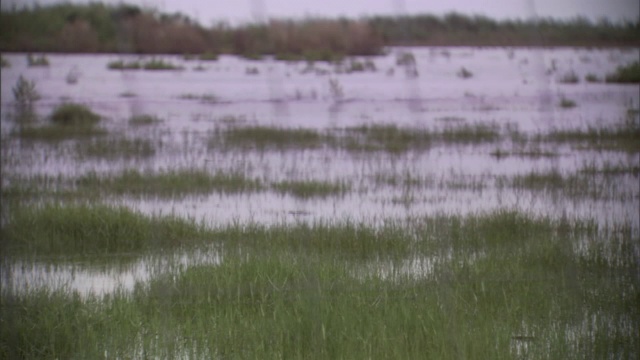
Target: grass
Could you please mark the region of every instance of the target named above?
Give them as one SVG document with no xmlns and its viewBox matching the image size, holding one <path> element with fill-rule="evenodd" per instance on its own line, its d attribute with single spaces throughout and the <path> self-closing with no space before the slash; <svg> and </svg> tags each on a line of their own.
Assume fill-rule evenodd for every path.
<svg viewBox="0 0 640 360">
<path fill-rule="evenodd" d="M 155 70 L 180 70 L 183 68 L 172 64 L 160 59 L 153 58 L 145 62 L 136 61 L 132 61 L 126 62 L 122 60 L 118 60 L 110 62 L 106 65 L 108 69 L 117 70 L 139 70 L 141 69 L 154 71 Z"/>
<path fill-rule="evenodd" d="M 605 150 L 612 150 L 630 152 L 632 153 L 640 151 L 640 130 L 631 126 L 608 128 L 589 128 L 585 130 L 580 129 L 570 130 L 559 130 L 553 131 L 545 135 L 539 136 L 536 139 L 554 143 L 573 143 L 584 149 Z"/>
<path fill-rule="evenodd" d="M 4 257 L 10 254 L 36 256 L 99 255 L 133 252 L 178 246 L 197 238 L 202 238 L 205 232 L 202 226 L 190 221 L 171 216 L 159 217 L 147 217 L 126 208 L 100 205 L 71 205 L 48 204 L 41 206 L 19 207 L 6 214 L 6 221 L 1 230 L 3 241 L 2 245 Z"/>
<path fill-rule="evenodd" d="M 120 138 L 109 138 L 107 139 L 96 139 L 86 142 L 80 142 L 76 144 L 76 151 L 80 157 L 84 157 L 108 159 L 114 160 L 119 159 L 137 159 L 153 157 L 156 152 L 155 146 L 150 140 L 138 138 L 134 139 Z"/>
<path fill-rule="evenodd" d="M 559 83 L 566 84 L 576 84 L 580 82 L 580 78 L 578 76 L 574 71 L 570 71 L 561 76 L 558 80 Z"/>
<path fill-rule="evenodd" d="M 309 129 L 292 129 L 258 126 L 248 127 L 232 128 L 220 134 L 215 134 L 209 141 L 209 149 L 217 148 L 222 145 L 227 146 L 265 150 L 305 149 L 316 148 L 322 145 L 322 136 L 319 132 Z"/>
<path fill-rule="evenodd" d="M 148 61 L 143 64 L 143 69 L 146 70 L 158 71 L 159 70 L 180 70 L 183 68 L 170 63 L 165 61 L 161 59 L 155 59 L 155 58 Z"/>
<path fill-rule="evenodd" d="M 204 94 L 200 95 L 192 94 L 183 94 L 178 97 L 178 98 L 184 100 L 197 100 L 203 103 L 211 104 L 215 104 L 219 102 L 219 97 L 214 94 Z"/>
<path fill-rule="evenodd" d="M 81 177 L 76 180 L 76 186 L 79 191 L 92 192 L 96 191 L 106 194 L 111 194 L 137 196 L 149 196 L 165 198 L 180 197 L 188 195 L 204 195 L 214 192 L 234 193 L 259 190 L 263 187 L 258 180 L 247 179 L 243 175 L 235 173 L 224 173 L 220 172 L 213 174 L 203 170 L 193 169 L 185 170 L 172 170 L 154 173 L 135 170 L 126 170 L 121 173 L 113 175 L 101 176 L 94 173 L 90 173 Z"/>
<path fill-rule="evenodd" d="M 214 52 L 209 52 L 211 51 L 203 53 L 198 57 L 199 60 L 204 61 L 217 61 L 218 59 L 218 54 Z"/>
<path fill-rule="evenodd" d="M 336 195 L 341 195 L 347 192 L 350 187 L 348 184 L 341 182 L 330 182 L 310 180 L 308 181 L 283 181 L 273 184 L 272 187 L 275 191 L 282 193 L 290 194 L 296 197 L 302 198 L 325 197 Z"/>
<path fill-rule="evenodd" d="M 636 84 L 640 83 L 640 61 L 637 61 L 624 66 L 622 66 L 617 68 L 615 72 L 610 74 L 606 76 L 606 83 Z"/>
<path fill-rule="evenodd" d="M 139 61 L 132 61 L 126 62 L 122 60 L 118 60 L 107 63 L 107 68 L 113 70 L 138 70 L 142 68 L 142 66 Z"/>
<path fill-rule="evenodd" d="M 20 75 L 16 84 L 12 89 L 15 102 L 16 116 L 17 121 L 22 124 L 31 122 L 36 119 L 36 116 L 34 108 L 35 103 L 40 99 L 40 95 L 36 88 L 35 82 L 27 80 Z"/>
<path fill-rule="evenodd" d="M 569 109 L 574 108 L 577 106 L 576 102 L 570 99 L 564 97 L 560 99 L 559 106 L 564 109 Z"/>
<path fill-rule="evenodd" d="M 173 222 L 170 218 L 147 218 L 123 210 L 81 206 L 66 208 L 23 209 L 2 229 L 4 245 L 20 246 L 11 250 L 34 251 L 38 246 L 51 255 L 49 244 L 63 233 L 64 253 L 82 249 L 110 251 L 111 246 L 130 249 L 172 246 L 179 242 L 206 241 L 221 245 L 223 261 L 218 265 L 195 265 L 176 272 L 160 274 L 147 283 L 140 283 L 131 294 L 118 293 L 102 298 L 82 298 L 64 291 L 33 290 L 18 294 L 3 286 L 0 348 L 6 358 L 24 357 L 79 358 L 118 357 L 138 353 L 161 358 L 250 358 L 379 358 L 383 359 L 460 358 L 567 358 L 602 357 L 635 358 L 640 352 L 636 330 L 640 325 L 640 312 L 637 307 L 639 262 L 633 249 L 639 238 L 625 225 L 600 228 L 590 222 L 538 217 L 507 211 L 465 216 L 445 215 L 419 219 L 412 223 L 390 222 L 381 227 L 349 224 L 231 225 L 206 231 L 194 223 Z M 103 236 L 115 241 L 104 246 Z"/>
<path fill-rule="evenodd" d="M 51 121 L 55 124 L 66 126 L 91 127 L 96 124 L 101 120 L 101 117 L 90 110 L 87 106 L 73 103 L 66 103 L 57 107 L 50 116 Z"/>
<path fill-rule="evenodd" d="M 585 75 L 585 81 L 589 83 L 598 83 L 602 81 L 597 75 L 593 74 L 590 73 L 590 74 Z"/>
<path fill-rule="evenodd" d="M 131 117 L 128 121 L 128 123 L 132 126 L 147 126 L 157 124 L 161 122 L 162 122 L 162 120 L 156 116 L 151 115 L 147 114 L 143 114 L 139 115 L 136 115 Z"/>
</svg>

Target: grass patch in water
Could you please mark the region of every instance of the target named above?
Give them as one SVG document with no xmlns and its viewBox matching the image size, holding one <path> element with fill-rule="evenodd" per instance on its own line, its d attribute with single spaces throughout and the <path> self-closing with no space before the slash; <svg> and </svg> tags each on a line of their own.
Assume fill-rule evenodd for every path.
<svg viewBox="0 0 640 360">
<path fill-rule="evenodd" d="M 100 205 L 71 205 L 48 204 L 41 206 L 25 206 L 13 208 L 6 218 L 1 230 L 3 255 L 55 256 L 78 255 L 101 255 L 133 252 L 179 246 L 203 237 L 206 233 L 205 229 L 195 222 L 171 216 L 157 217 L 148 217 L 123 207 L 116 207 Z"/>
<path fill-rule="evenodd" d="M 640 61 L 637 61 L 624 66 L 622 66 L 617 68 L 615 72 L 610 74 L 606 76 L 606 82 L 609 83 L 635 84 L 640 84 Z"/>
<path fill-rule="evenodd" d="M 146 114 L 142 114 L 140 115 L 136 115 L 131 117 L 128 121 L 129 124 L 133 126 L 145 126 L 157 124 L 163 121 L 159 118 L 155 116 Z"/>
<path fill-rule="evenodd" d="M 21 127 L 16 134 L 23 138 L 28 139 L 50 141 L 58 141 L 73 138 L 91 137 L 100 135 L 104 135 L 106 131 L 95 126 L 100 122 L 101 117 L 84 105 L 71 103 L 66 103 L 57 107 L 50 116 L 50 125 L 38 126 L 30 125 Z"/>
<path fill-rule="evenodd" d="M 557 130 L 544 135 L 537 136 L 536 140 L 546 141 L 556 143 L 574 143 L 585 149 L 604 150 L 611 150 L 631 152 L 636 152 L 640 151 L 640 130 L 632 126 L 625 126 L 610 129 L 606 128 L 590 128 L 586 130 L 577 129 L 573 130 Z"/>
<path fill-rule="evenodd" d="M 506 359 L 519 358 L 636 358 L 640 351 L 637 329 L 640 325 L 640 311 L 636 305 L 640 292 L 634 284 L 638 281 L 637 236 L 625 225 L 600 228 L 589 222 L 538 218 L 505 210 L 489 214 L 464 216 L 436 216 L 419 220 L 410 227 L 400 222 L 385 227 L 332 225 L 284 225 L 271 228 L 233 225 L 211 238 L 226 242 L 221 264 L 192 266 L 178 272 L 164 274 L 136 287 L 132 294 L 83 299 L 70 293 L 32 290 L 24 294 L 15 294 L 3 286 L 0 347 L 7 358 L 24 357 L 92 358 L 140 353 L 150 357 L 171 358 L 257 358 L 466 358 Z M 420 252 L 436 260 L 430 265 L 406 268 Z"/>
<path fill-rule="evenodd" d="M 76 185 L 79 191 L 96 191 L 107 194 L 129 195 L 136 196 L 151 196 L 167 198 L 189 195 L 205 195 L 213 192 L 234 193 L 259 190 L 263 187 L 258 180 L 248 179 L 241 174 L 220 172 L 213 174 L 203 170 L 189 169 L 185 170 L 174 170 L 156 173 L 148 172 L 141 172 L 137 170 L 126 170 L 119 174 L 102 176 L 92 173 L 82 176 L 76 180 Z"/>
<path fill-rule="evenodd" d="M 76 146 L 76 150 L 80 157 L 88 157 L 108 159 L 117 159 L 148 158 L 154 156 L 156 152 L 155 146 L 150 140 L 146 139 L 108 138 L 110 139 L 97 139 L 87 142 L 79 142 Z"/>
<path fill-rule="evenodd" d="M 350 187 L 349 185 L 343 182 L 330 182 L 310 180 L 306 181 L 283 181 L 272 184 L 272 188 L 278 192 L 283 193 L 290 194 L 296 197 L 302 198 L 323 197 L 342 195 L 349 191 Z"/>
<path fill-rule="evenodd" d="M 209 148 L 216 148 L 221 145 L 228 146 L 262 150 L 273 149 L 277 150 L 294 149 L 303 149 L 316 148 L 322 145 L 323 139 L 322 135 L 317 131 L 309 129 L 295 129 L 255 126 L 251 127 L 232 128 L 222 133 L 222 138 L 215 136 L 210 139 L 209 144 Z"/>
</svg>

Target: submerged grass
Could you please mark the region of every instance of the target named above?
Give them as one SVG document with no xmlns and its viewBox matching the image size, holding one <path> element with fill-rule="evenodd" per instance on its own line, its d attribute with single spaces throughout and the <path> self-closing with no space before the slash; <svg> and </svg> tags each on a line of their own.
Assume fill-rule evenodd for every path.
<svg viewBox="0 0 640 360">
<path fill-rule="evenodd" d="M 209 358 L 381 358 L 385 359 L 460 358 L 510 359 L 514 358 L 636 358 L 640 351 L 637 329 L 640 325 L 638 274 L 638 237 L 625 225 L 601 229 L 589 222 L 535 217 L 507 210 L 484 215 L 436 216 L 410 223 L 390 222 L 381 227 L 348 224 L 230 225 L 204 235 L 209 241 L 222 243 L 223 259 L 219 266 L 201 265 L 158 276 L 127 295 L 119 293 L 100 299 L 85 299 L 62 291 L 32 290 L 18 295 L 3 286 L 2 299 L 1 349 L 3 357 L 98 358 L 142 354 L 147 357 L 204 359 Z M 63 236 L 72 246 L 64 247 L 64 252 L 93 245 L 105 233 L 133 239 L 141 238 L 159 242 L 180 231 L 124 212 L 122 221 L 112 221 L 117 212 L 78 207 L 29 210 L 20 216 L 21 224 L 11 221 L 3 229 L 3 242 L 33 252 L 37 243 L 51 243 L 54 236 Z M 148 233 L 127 232 L 128 218 L 147 225 Z M 417 259 L 434 259 L 422 266 L 406 268 Z M 121 240 L 118 245 L 145 247 L 139 242 Z M 15 239 L 15 231 L 31 234 Z M 183 238 L 200 238 L 201 232 Z"/>
<path fill-rule="evenodd" d="M 287 193 L 299 198 L 326 197 L 336 195 L 341 195 L 349 191 L 350 187 L 349 185 L 343 182 L 330 182 L 311 180 L 306 181 L 283 181 L 273 184 L 272 188 L 277 191 L 283 193 Z"/>
<path fill-rule="evenodd" d="M 70 103 L 65 103 L 57 107 L 50 116 L 50 124 L 39 126 L 31 124 L 20 127 L 16 134 L 22 138 L 27 139 L 49 141 L 58 141 L 68 139 L 98 136 L 106 134 L 106 131 L 96 126 L 101 120 L 101 117 L 92 111 L 85 105 Z"/>
<path fill-rule="evenodd" d="M 590 128 L 586 130 L 561 130 L 553 131 L 545 135 L 538 136 L 536 140 L 542 140 L 557 143 L 577 143 L 582 147 L 587 149 L 602 150 L 611 150 L 631 152 L 636 152 L 640 151 L 640 129 L 630 126 L 611 128 Z"/>
<path fill-rule="evenodd" d="M 92 173 L 82 176 L 76 180 L 76 186 L 79 191 L 98 191 L 105 194 L 112 194 L 142 196 L 171 197 L 190 195 L 202 195 L 216 192 L 235 193 L 249 191 L 256 191 L 262 187 L 261 183 L 257 180 L 248 179 L 241 174 L 235 173 L 218 173 L 212 174 L 203 170 L 191 169 L 171 170 L 157 173 L 147 172 L 141 172 L 137 170 L 127 170 L 119 174 L 103 176 Z"/>
<path fill-rule="evenodd" d="M 292 129 L 257 126 L 251 127 L 231 128 L 223 133 L 221 138 L 215 135 L 209 140 L 209 148 L 217 148 L 219 145 L 246 148 L 252 148 L 261 150 L 274 149 L 278 150 L 295 149 L 316 148 L 322 145 L 322 136 L 319 132 L 309 129 Z"/>
<path fill-rule="evenodd" d="M 87 142 L 80 142 L 76 144 L 76 149 L 80 157 L 86 157 L 109 159 L 113 160 L 118 159 L 147 158 L 152 157 L 156 154 L 156 149 L 154 145 L 150 140 L 138 138 L 134 139 L 120 138 L 112 138 L 108 139 L 97 139 Z"/>
</svg>

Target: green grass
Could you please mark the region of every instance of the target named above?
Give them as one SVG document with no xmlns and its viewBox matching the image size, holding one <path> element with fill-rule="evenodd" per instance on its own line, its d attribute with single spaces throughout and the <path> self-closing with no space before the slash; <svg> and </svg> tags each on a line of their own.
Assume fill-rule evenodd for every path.
<svg viewBox="0 0 640 360">
<path fill-rule="evenodd" d="M 155 59 L 155 58 L 145 62 L 141 67 L 145 70 L 159 71 L 160 70 L 181 70 L 182 68 L 173 64 L 169 62 L 167 62 L 161 59 Z"/>
<path fill-rule="evenodd" d="M 580 78 L 578 76 L 574 71 L 570 71 L 561 76 L 558 80 L 559 83 L 566 84 L 576 84 L 580 82 Z"/>
<path fill-rule="evenodd" d="M 66 103 L 57 107 L 50 116 L 51 121 L 55 124 L 67 126 L 90 127 L 98 123 L 101 119 L 101 117 L 93 112 L 87 106 L 73 103 Z"/>
<path fill-rule="evenodd" d="M 115 207 L 100 205 L 69 205 L 48 204 L 41 206 L 18 206 L 6 215 L 5 223 L 1 228 L 3 256 L 14 255 L 42 256 L 101 255 L 134 252 L 180 246 L 203 236 L 206 232 L 202 226 L 191 221 L 169 216 L 161 217 L 147 217 L 123 207 Z"/>
<path fill-rule="evenodd" d="M 129 124 L 133 126 L 144 126 L 153 125 L 162 122 L 162 120 L 156 116 L 145 114 L 141 114 L 143 115 L 136 115 L 131 117 L 128 121 Z"/>
<path fill-rule="evenodd" d="M 126 170 L 121 173 L 112 175 L 99 175 L 92 173 L 82 176 L 76 180 L 77 189 L 82 192 L 92 192 L 96 191 L 105 194 L 129 195 L 134 196 L 151 196 L 165 198 L 179 197 L 187 195 L 205 195 L 214 192 L 235 193 L 260 190 L 262 186 L 258 180 L 248 179 L 241 174 L 220 172 L 213 174 L 203 170 L 192 169 L 184 170 L 171 170 L 160 172 L 143 172 L 136 170 Z"/>
<path fill-rule="evenodd" d="M 577 103 L 573 100 L 563 97 L 560 101 L 558 105 L 562 108 L 564 109 L 568 109 L 575 108 L 577 105 Z"/>
<path fill-rule="evenodd" d="M 79 142 L 76 146 L 76 151 L 81 158 L 84 157 L 110 159 L 120 159 L 147 158 L 152 157 L 156 154 L 156 149 L 154 145 L 150 140 L 138 138 L 134 139 L 120 138 L 109 138 L 107 139 L 96 139 L 86 142 Z"/>
<path fill-rule="evenodd" d="M 343 182 L 330 182 L 310 180 L 306 181 L 283 181 L 272 184 L 272 188 L 276 191 L 282 193 L 290 194 L 296 197 L 304 198 L 321 197 L 325 197 L 337 195 L 341 195 L 349 191 L 350 187 L 349 185 Z"/>
<path fill-rule="evenodd" d="M 617 68 L 615 72 L 610 74 L 606 76 L 606 82 L 611 83 L 634 84 L 640 84 L 640 61 L 637 61 L 624 66 L 622 66 Z"/>
<path fill-rule="evenodd" d="M 222 262 L 218 265 L 198 265 L 157 276 L 148 282 L 139 284 L 131 294 L 117 293 L 104 298 L 81 298 L 64 291 L 32 290 L 18 294 L 3 286 L 0 349 L 4 358 L 82 358 L 121 357 L 137 353 L 153 358 L 235 358 L 376 359 L 471 358 L 496 359 L 531 358 L 636 358 L 640 351 L 637 329 L 640 325 L 638 278 L 637 237 L 626 224 L 601 228 L 588 221 L 558 220 L 505 211 L 481 215 L 428 217 L 411 223 L 389 222 L 381 228 L 351 224 L 277 225 L 272 227 L 231 225 L 207 232 L 181 233 L 182 225 L 168 225 L 127 213 L 105 212 L 80 207 L 46 212 L 47 224 L 42 224 L 43 213 L 28 211 L 29 227 L 9 222 L 9 228 L 34 235 L 20 237 L 43 243 L 60 234 L 75 234 L 81 241 L 67 241 L 76 247 L 92 249 L 103 233 L 132 240 L 117 243 L 125 247 L 168 241 L 166 234 L 180 234 L 176 239 L 206 239 L 214 244 L 222 244 Z M 148 233 L 135 231 L 124 225 L 135 219 L 137 224 L 147 224 Z M 519 356 L 515 346 L 527 342 Z M 13 239 L 3 227 L 3 239 Z M 407 261 L 418 266 L 406 268 Z"/>
<path fill-rule="evenodd" d="M 209 141 L 209 146 L 211 149 L 220 147 L 220 145 L 233 147 L 250 148 L 265 150 L 305 149 L 316 148 L 322 145 L 322 136 L 319 132 L 309 129 L 295 129 L 256 126 L 248 127 L 232 128 L 222 133 L 222 137 L 218 134 L 214 135 Z"/>
<path fill-rule="evenodd" d="M 122 60 L 117 60 L 108 63 L 106 68 L 113 70 L 138 70 L 142 68 L 141 62 L 137 61 L 132 61 L 126 62 Z"/>
<path fill-rule="evenodd" d="M 575 144 L 583 149 L 624 151 L 633 153 L 640 151 L 640 130 L 630 126 L 610 128 L 589 128 L 585 130 L 580 129 L 570 130 L 556 130 L 544 135 L 537 136 L 537 140 L 545 141 L 553 143 L 562 143 Z"/>
</svg>

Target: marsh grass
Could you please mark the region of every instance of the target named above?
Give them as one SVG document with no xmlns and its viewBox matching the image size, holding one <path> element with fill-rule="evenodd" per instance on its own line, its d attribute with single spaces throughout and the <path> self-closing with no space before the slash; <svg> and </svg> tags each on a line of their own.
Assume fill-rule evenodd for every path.
<svg viewBox="0 0 640 360">
<path fill-rule="evenodd" d="M 625 225 L 600 228 L 591 222 L 537 217 L 509 211 L 499 211 L 483 215 L 456 216 L 444 215 L 420 219 L 411 224 L 391 222 L 379 227 L 349 224 L 231 225 L 206 234 L 198 232 L 183 237 L 223 243 L 223 261 L 218 265 L 200 265 L 158 276 L 147 283 L 140 283 L 130 295 L 116 294 L 100 299 L 84 298 L 62 291 L 35 290 L 17 295 L 2 287 L 2 350 L 5 357 L 30 357 L 87 358 L 141 353 L 148 357 L 179 358 L 265 358 L 485 358 L 489 359 L 602 357 L 635 358 L 640 352 L 637 329 L 640 325 L 640 311 L 637 307 L 639 262 L 633 249 L 639 238 Z M 158 219 L 141 219 L 130 214 L 77 207 L 47 212 L 28 211 L 20 217 L 31 225 L 9 223 L 9 230 L 34 233 L 28 239 L 46 242 L 66 227 L 65 238 L 74 234 L 83 241 L 66 241 L 78 247 L 88 247 L 104 234 L 116 235 L 114 228 L 126 233 L 125 239 L 154 239 L 149 243 L 167 241 L 167 234 L 179 234 L 181 227 L 155 223 Z M 425 255 L 435 259 L 431 266 L 407 271 L 404 260 L 411 260 Z M 145 225 L 149 232 L 127 231 L 127 219 Z M 127 248 L 139 242 L 122 240 L 117 243 Z M 113 226 L 115 215 L 122 216 L 119 227 Z"/>
<path fill-rule="evenodd" d="M 310 129 L 293 129 L 269 127 L 258 126 L 248 127 L 232 128 L 222 133 L 222 138 L 214 135 L 209 141 L 209 148 L 216 148 L 221 145 L 234 147 L 251 148 L 262 150 L 268 150 L 305 149 L 316 148 L 322 145 L 323 141 L 323 137 L 318 131 Z"/>
<path fill-rule="evenodd" d="M 17 83 L 12 89 L 15 103 L 16 119 L 21 125 L 32 122 L 36 119 L 36 114 L 34 108 L 35 103 L 40 99 L 40 95 L 36 88 L 35 82 L 27 80 L 23 77 L 19 76 Z"/>
<path fill-rule="evenodd" d="M 203 103 L 211 104 L 215 104 L 219 102 L 219 97 L 214 94 L 203 94 L 199 95 L 195 94 L 189 94 L 183 94 L 178 96 L 179 99 L 186 100 L 197 100 Z"/>
<path fill-rule="evenodd" d="M 157 71 L 162 70 L 182 70 L 182 67 L 178 66 L 175 65 L 169 62 L 167 62 L 161 59 L 156 59 L 154 58 L 144 63 L 142 67 L 145 70 Z"/>
<path fill-rule="evenodd" d="M 40 206 L 18 206 L 6 215 L 5 222 L 1 230 L 3 241 L 2 245 L 4 257 L 10 254 L 36 256 L 93 255 L 135 252 L 166 247 L 174 247 L 189 243 L 196 238 L 201 238 L 206 233 L 203 227 L 195 222 L 170 216 L 158 217 L 147 217 L 126 208 L 101 205 L 76 205 L 47 204 Z"/>
<path fill-rule="evenodd" d="M 64 126 L 91 127 L 96 124 L 101 120 L 101 117 L 93 112 L 87 106 L 73 103 L 66 103 L 57 107 L 51 115 L 50 118 L 53 123 Z"/>
<path fill-rule="evenodd" d="M 622 66 L 617 68 L 615 72 L 607 75 L 605 80 L 609 83 L 636 84 L 640 83 L 640 61 L 637 61 L 624 66 Z"/>
<path fill-rule="evenodd" d="M 136 115 L 129 118 L 128 123 L 133 126 L 147 126 L 157 124 L 162 122 L 162 121 L 159 117 L 152 115 L 144 114 L 140 114 L 142 115 Z"/>
<path fill-rule="evenodd" d="M 580 129 L 570 130 L 559 130 L 553 131 L 547 134 L 537 136 L 535 140 L 540 140 L 555 143 L 572 143 L 584 149 L 625 151 L 631 153 L 640 151 L 640 130 L 631 125 L 626 126 L 609 128 L 589 128 L 585 130 Z"/>
<path fill-rule="evenodd" d="M 81 158 L 85 157 L 109 159 L 139 159 L 153 157 L 157 151 L 151 140 L 139 138 L 132 139 L 122 138 L 109 138 L 107 139 L 96 139 L 86 142 L 80 142 L 76 144 L 76 151 Z"/>
<path fill-rule="evenodd" d="M 568 109 L 575 108 L 577 105 L 577 103 L 573 100 L 563 97 L 562 97 L 559 103 L 558 102 L 559 107 L 563 108 L 564 109 Z"/>
<path fill-rule="evenodd" d="M 283 181 L 272 184 L 272 188 L 276 191 L 282 193 L 290 194 L 296 197 L 303 198 L 324 197 L 342 195 L 350 190 L 349 184 L 342 182 L 331 182 L 312 180 L 308 180 L 304 181 Z"/>
<path fill-rule="evenodd" d="M 81 104 L 65 103 L 57 107 L 49 117 L 50 124 L 40 126 L 30 125 L 21 127 L 16 134 L 22 138 L 26 139 L 48 141 L 59 141 L 69 139 L 91 137 L 107 134 L 105 130 L 95 126 L 100 122 L 101 117 L 93 112 L 87 107 Z"/>
<path fill-rule="evenodd" d="M 226 173 L 220 172 L 213 174 L 203 170 L 194 169 L 172 170 L 160 172 L 143 172 L 136 170 L 127 170 L 115 175 L 99 175 L 93 172 L 76 179 L 77 190 L 90 192 L 97 191 L 104 194 L 111 194 L 135 196 L 148 196 L 164 198 L 169 198 L 190 195 L 205 195 L 213 192 L 234 193 L 256 191 L 263 187 L 259 180 L 249 179 L 238 173 Z"/>
<path fill-rule="evenodd" d="M 108 63 L 106 68 L 113 70 L 138 70 L 142 68 L 141 62 L 137 61 L 132 61 L 126 62 L 122 60 L 117 60 Z"/>
<path fill-rule="evenodd" d="M 569 71 L 563 75 L 558 79 L 558 82 L 564 84 L 576 84 L 580 82 L 580 79 L 578 75 L 573 71 Z"/>
</svg>

